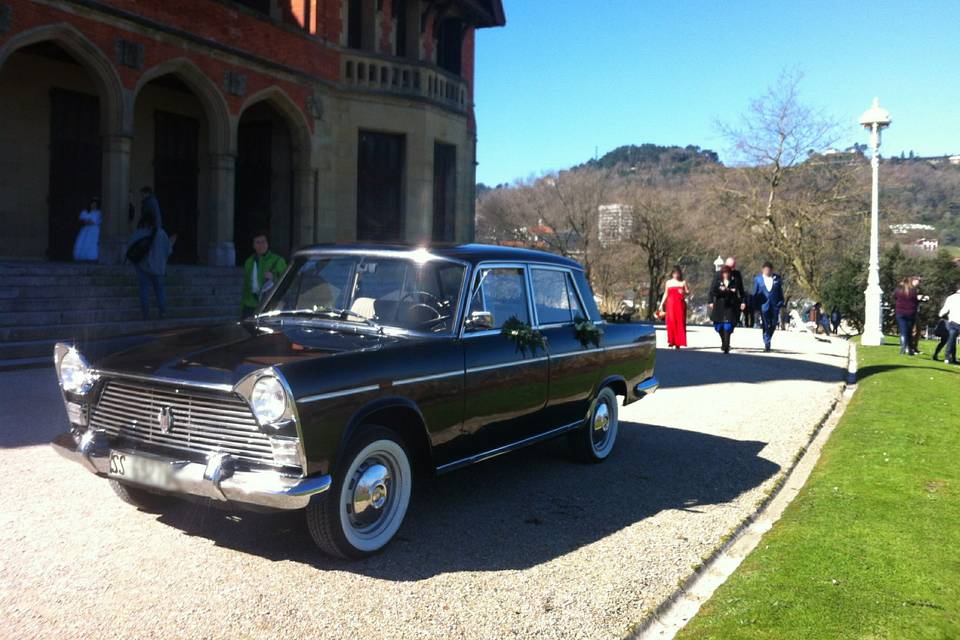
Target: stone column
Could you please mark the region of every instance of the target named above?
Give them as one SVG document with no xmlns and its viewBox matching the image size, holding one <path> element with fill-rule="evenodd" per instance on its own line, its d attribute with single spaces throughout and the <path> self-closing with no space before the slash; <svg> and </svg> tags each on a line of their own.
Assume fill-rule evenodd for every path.
<svg viewBox="0 0 960 640">
<path fill-rule="evenodd" d="M 236 250 L 233 237 L 234 231 L 235 171 L 236 155 L 229 153 L 212 153 L 210 157 L 210 197 L 208 211 L 210 234 L 207 256 L 207 264 L 213 266 L 236 266 Z"/>
<path fill-rule="evenodd" d="M 117 264 L 123 261 L 123 249 L 133 226 L 128 219 L 130 158 L 133 136 L 120 134 L 103 135 L 101 139 L 102 153 L 102 197 L 101 207 L 104 217 L 101 229 L 99 261 L 105 264 Z"/>
<path fill-rule="evenodd" d="M 407 136 L 406 194 L 404 212 L 404 240 L 413 243 L 427 242 L 432 238 L 433 224 L 433 182 L 434 140 L 429 131 L 424 117 L 418 121 L 416 128 L 410 130 Z"/>
</svg>

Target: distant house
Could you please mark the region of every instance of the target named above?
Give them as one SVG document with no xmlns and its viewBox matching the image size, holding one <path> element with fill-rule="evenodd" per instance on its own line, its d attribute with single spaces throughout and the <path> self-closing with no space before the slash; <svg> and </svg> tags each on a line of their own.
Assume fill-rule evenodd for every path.
<svg viewBox="0 0 960 640">
<path fill-rule="evenodd" d="M 932 252 L 936 252 L 939 248 L 939 240 L 934 238 L 933 239 L 927 238 L 918 238 L 914 243 L 914 245 L 925 251 Z"/>
</svg>

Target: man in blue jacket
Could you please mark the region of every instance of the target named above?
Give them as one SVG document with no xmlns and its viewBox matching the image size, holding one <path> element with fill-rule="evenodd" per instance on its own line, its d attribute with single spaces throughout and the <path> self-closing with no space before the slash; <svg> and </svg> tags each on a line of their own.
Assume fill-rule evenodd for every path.
<svg viewBox="0 0 960 640">
<path fill-rule="evenodd" d="M 753 300 L 754 306 L 760 313 L 765 351 L 769 352 L 771 348 L 771 340 L 778 323 L 781 309 L 784 305 L 784 299 L 782 279 L 780 275 L 773 273 L 773 265 L 769 262 L 765 262 L 762 267 L 762 273 L 755 276 Z"/>
</svg>

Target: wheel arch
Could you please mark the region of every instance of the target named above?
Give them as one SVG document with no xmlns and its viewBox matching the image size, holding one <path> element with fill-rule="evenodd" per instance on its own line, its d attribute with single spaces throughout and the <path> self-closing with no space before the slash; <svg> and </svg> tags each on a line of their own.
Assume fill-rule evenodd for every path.
<svg viewBox="0 0 960 640">
<path fill-rule="evenodd" d="M 411 464 L 417 471 L 430 471 L 434 470 L 433 452 L 427 429 L 426 421 L 418 406 L 410 399 L 399 397 L 391 397 L 379 399 L 364 406 L 354 414 L 343 431 L 333 463 L 334 469 L 339 463 L 344 451 L 352 437 L 367 425 L 378 425 L 397 432 L 408 447 L 411 458 Z"/>
<path fill-rule="evenodd" d="M 615 395 L 622 396 L 626 401 L 628 394 L 627 384 L 624 377 L 619 375 L 612 375 L 603 379 L 596 387 L 593 394 L 593 398 L 596 398 L 602 389 L 608 387 L 612 389 Z"/>
</svg>

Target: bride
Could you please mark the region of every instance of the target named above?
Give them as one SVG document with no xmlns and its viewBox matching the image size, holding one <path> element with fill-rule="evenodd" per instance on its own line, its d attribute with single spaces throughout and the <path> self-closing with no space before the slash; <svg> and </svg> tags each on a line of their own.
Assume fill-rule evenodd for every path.
<svg viewBox="0 0 960 640">
<path fill-rule="evenodd" d="M 89 207 L 80 212 L 79 219 L 82 226 L 76 238 L 73 250 L 73 257 L 75 261 L 98 261 L 98 255 L 100 228 L 102 221 L 102 214 L 100 210 L 100 204 L 98 198 L 92 198 Z"/>
</svg>

